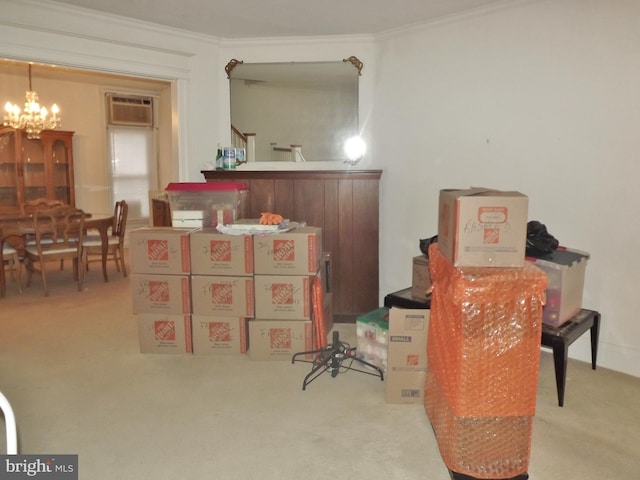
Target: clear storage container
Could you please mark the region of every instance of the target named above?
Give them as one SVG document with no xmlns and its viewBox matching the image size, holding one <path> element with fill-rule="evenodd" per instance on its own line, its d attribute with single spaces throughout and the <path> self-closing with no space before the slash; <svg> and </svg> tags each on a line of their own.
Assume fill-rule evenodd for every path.
<svg viewBox="0 0 640 480">
<path fill-rule="evenodd" d="M 580 312 L 582 305 L 584 282 L 587 262 L 590 256 L 588 253 L 581 251 L 560 246 L 555 252 L 542 258 L 527 257 L 527 261 L 532 262 L 547 274 L 548 282 L 546 293 L 546 303 L 543 310 L 543 323 L 556 327 L 561 325 L 572 318 Z"/>
<path fill-rule="evenodd" d="M 170 183 L 165 190 L 169 199 L 173 227 L 183 228 L 202 227 L 215 227 L 219 224 L 230 224 L 238 219 L 246 217 L 248 187 L 246 183 L 240 182 L 182 182 L 180 183 Z"/>
</svg>

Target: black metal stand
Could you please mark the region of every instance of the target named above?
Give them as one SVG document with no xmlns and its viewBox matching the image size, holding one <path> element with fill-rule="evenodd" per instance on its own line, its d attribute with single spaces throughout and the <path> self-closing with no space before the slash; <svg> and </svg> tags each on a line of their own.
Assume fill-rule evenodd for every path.
<svg viewBox="0 0 640 480">
<path fill-rule="evenodd" d="M 317 350 L 295 353 L 292 358 L 294 364 L 299 356 L 315 355 L 314 360 L 304 360 L 298 359 L 298 361 L 313 364 L 311 372 L 305 376 L 301 389 L 305 390 L 306 386 L 326 371 L 330 371 L 332 377 L 336 377 L 340 371 L 352 370 L 358 372 L 379 377 L 381 381 L 384 380 L 383 371 L 378 367 L 357 357 L 355 353 L 356 349 L 351 347 L 339 341 L 339 332 L 334 331 L 332 344 Z M 374 370 L 374 372 L 353 368 L 351 365 L 354 361 L 366 366 Z M 347 366 L 343 365 L 344 360 L 351 360 L 352 362 Z"/>
</svg>

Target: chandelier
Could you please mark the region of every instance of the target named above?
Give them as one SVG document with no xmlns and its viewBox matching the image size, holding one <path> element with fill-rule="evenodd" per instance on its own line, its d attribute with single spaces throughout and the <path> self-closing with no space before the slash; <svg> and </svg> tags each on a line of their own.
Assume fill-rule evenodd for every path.
<svg viewBox="0 0 640 480">
<path fill-rule="evenodd" d="M 26 98 L 23 112 L 18 105 L 7 102 L 5 105 L 4 125 L 19 129 L 25 129 L 28 139 L 36 139 L 40 138 L 40 131 L 47 129 L 53 129 L 61 126 L 61 120 L 58 115 L 59 109 L 57 105 L 53 104 L 51 108 L 51 116 L 46 108 L 39 105 L 37 93 L 32 89 L 31 68 L 31 64 L 29 64 L 29 89 L 26 93 Z"/>
</svg>

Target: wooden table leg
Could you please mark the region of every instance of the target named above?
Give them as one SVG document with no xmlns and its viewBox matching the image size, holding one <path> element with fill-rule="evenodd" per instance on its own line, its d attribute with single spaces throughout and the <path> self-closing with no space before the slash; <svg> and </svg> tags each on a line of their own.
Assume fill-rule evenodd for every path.
<svg viewBox="0 0 640 480">
<path fill-rule="evenodd" d="M 102 268 L 104 280 L 106 282 L 108 282 L 107 267 L 108 245 L 108 233 L 106 229 L 101 228 L 100 230 L 101 242 L 101 246 Z"/>
</svg>

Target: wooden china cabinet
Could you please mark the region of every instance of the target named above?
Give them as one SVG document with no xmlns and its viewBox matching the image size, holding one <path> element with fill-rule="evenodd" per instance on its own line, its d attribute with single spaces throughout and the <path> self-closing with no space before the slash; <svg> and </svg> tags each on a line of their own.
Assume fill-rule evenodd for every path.
<svg viewBox="0 0 640 480">
<path fill-rule="evenodd" d="M 21 204 L 27 201 L 42 198 L 62 201 L 75 207 L 75 199 L 72 140 L 74 132 L 57 130 L 46 130 L 41 132 L 39 139 L 28 139 L 25 131 L 4 126 L 0 128 L 0 214 L 19 213 Z"/>
<path fill-rule="evenodd" d="M 331 258 L 332 293 L 334 321 L 340 323 L 354 323 L 357 316 L 379 307 L 379 183 L 382 170 L 337 170 L 239 171 L 201 171 L 207 182 L 245 182 L 249 185 L 248 214 L 251 218 L 259 218 L 261 212 L 268 211 L 280 213 L 286 218 L 305 221 L 309 224 L 323 228 L 323 250 L 329 253 Z"/>
</svg>

